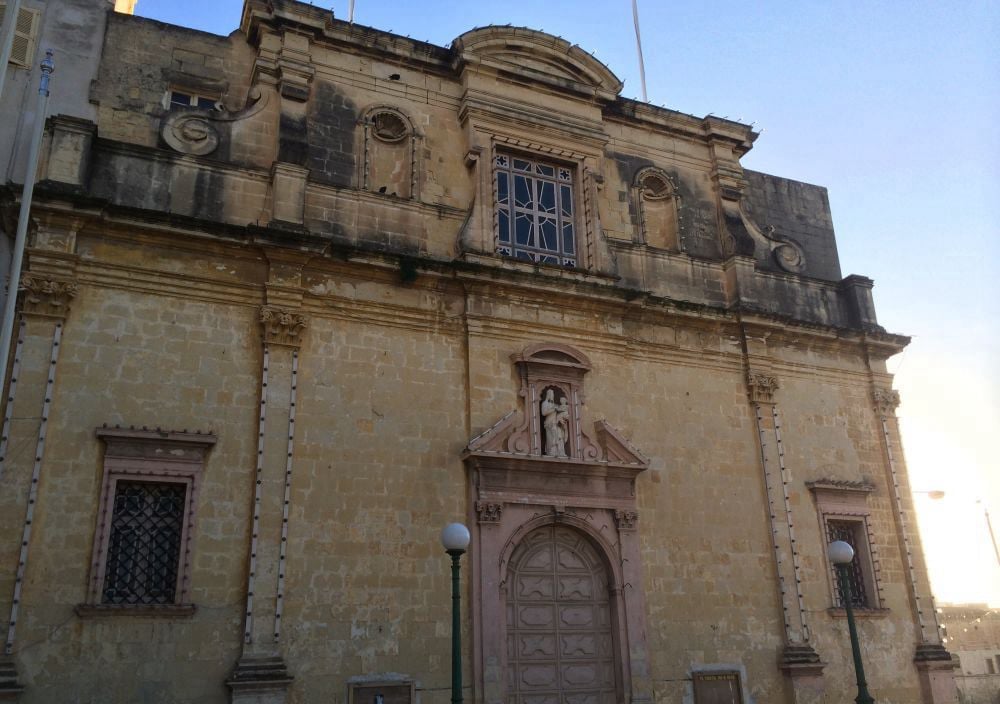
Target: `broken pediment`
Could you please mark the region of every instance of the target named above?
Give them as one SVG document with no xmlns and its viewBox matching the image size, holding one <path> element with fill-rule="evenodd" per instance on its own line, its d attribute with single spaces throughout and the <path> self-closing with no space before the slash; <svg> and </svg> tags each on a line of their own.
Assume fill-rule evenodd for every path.
<svg viewBox="0 0 1000 704">
<path fill-rule="evenodd" d="M 500 26 L 489 26 L 468 31 L 453 41 L 452 50 L 459 65 L 486 66 L 498 71 L 588 95 L 595 95 L 611 100 L 621 91 L 623 84 L 604 64 L 578 46 L 546 33 L 522 27 Z"/>
<path fill-rule="evenodd" d="M 531 346 L 511 358 L 518 370 L 521 383 L 522 412 L 512 411 L 470 442 L 467 449 L 468 454 L 493 454 L 600 464 L 623 465 L 644 469 L 648 466 L 648 460 L 626 440 L 624 436 L 602 419 L 593 425 L 593 435 L 585 430 L 582 408 L 584 404 L 583 377 L 591 368 L 589 360 L 579 351 L 563 344 L 543 344 Z"/>
</svg>

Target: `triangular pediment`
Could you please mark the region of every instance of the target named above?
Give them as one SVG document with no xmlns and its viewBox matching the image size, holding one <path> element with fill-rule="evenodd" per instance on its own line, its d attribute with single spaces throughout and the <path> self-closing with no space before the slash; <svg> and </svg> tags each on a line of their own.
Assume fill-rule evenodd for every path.
<svg viewBox="0 0 1000 704">
<path fill-rule="evenodd" d="M 462 35 L 453 42 L 452 49 L 458 61 L 467 64 L 488 66 L 500 71 L 525 77 L 530 80 L 589 94 L 598 94 L 610 99 L 620 92 L 623 84 L 604 64 L 582 49 L 558 37 L 524 27 L 490 26 L 473 30 Z"/>
</svg>

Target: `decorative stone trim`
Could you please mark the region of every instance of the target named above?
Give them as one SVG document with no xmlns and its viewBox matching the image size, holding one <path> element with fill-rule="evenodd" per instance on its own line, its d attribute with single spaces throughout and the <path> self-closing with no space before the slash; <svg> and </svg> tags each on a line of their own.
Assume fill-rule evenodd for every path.
<svg viewBox="0 0 1000 704">
<path fill-rule="evenodd" d="M 266 305 L 260 308 L 260 321 L 264 329 L 265 343 L 297 347 L 301 344 L 301 333 L 308 325 L 308 318 L 304 315 L 295 311 Z"/>
<path fill-rule="evenodd" d="M 502 517 L 503 507 L 502 503 L 476 501 L 475 506 L 479 523 L 499 523 Z"/>
<path fill-rule="evenodd" d="M 953 659 L 951 654 L 942 644 L 925 642 L 918 645 L 916 649 L 914 660 L 917 663 L 938 662 L 951 662 Z"/>
<path fill-rule="evenodd" d="M 881 417 L 887 416 L 893 414 L 900 403 L 900 397 L 898 391 L 891 389 L 885 389 L 875 388 L 873 391 L 873 399 L 875 407 Z"/>
<path fill-rule="evenodd" d="M 70 301 L 78 294 L 78 285 L 76 281 L 45 277 L 29 273 L 21 276 L 20 288 L 23 292 L 22 307 L 22 313 L 26 315 L 33 315 L 63 319 L 68 315 Z"/>
<path fill-rule="evenodd" d="M 775 391 L 780 387 L 777 376 L 752 372 L 748 372 L 747 381 L 749 395 L 752 402 L 769 404 L 774 403 L 774 397 Z"/>
<path fill-rule="evenodd" d="M 614 510 L 614 517 L 616 525 L 620 531 L 632 531 L 636 530 L 639 516 L 637 511 L 631 510 Z"/>
<path fill-rule="evenodd" d="M 106 604 L 84 603 L 75 605 L 74 611 L 80 618 L 95 618 L 121 616 L 130 617 L 171 618 L 191 618 L 197 610 L 196 604 L 152 604 L 148 605 L 136 604 Z"/>
</svg>

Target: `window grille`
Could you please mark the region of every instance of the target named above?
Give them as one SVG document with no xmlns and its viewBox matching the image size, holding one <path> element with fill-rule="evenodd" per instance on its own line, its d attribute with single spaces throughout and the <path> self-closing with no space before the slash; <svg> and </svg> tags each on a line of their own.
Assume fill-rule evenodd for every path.
<svg viewBox="0 0 1000 704">
<path fill-rule="evenodd" d="M 861 522 L 828 520 L 829 542 L 838 541 L 848 542 L 854 550 L 854 557 L 851 563 L 847 567 L 847 574 L 851 592 L 851 605 L 858 608 L 866 608 L 870 605 L 860 549 L 859 531 L 864 527 Z M 838 568 L 834 568 L 835 572 L 835 583 L 837 587 L 837 604 L 843 606 L 842 586 Z"/>
<path fill-rule="evenodd" d="M 213 109 L 216 104 L 217 100 L 202 95 L 192 94 L 180 91 L 172 90 L 170 93 L 170 108 L 181 107 L 196 107 L 200 109 Z"/>
<path fill-rule="evenodd" d="M 102 591 L 102 604 L 168 604 L 174 602 L 177 584 L 183 522 L 185 512 L 186 484 L 119 481 L 116 486 L 108 547 L 104 587 Z"/>
<path fill-rule="evenodd" d="M 497 250 L 500 254 L 531 262 L 573 267 L 577 265 L 577 252 L 574 227 L 573 169 L 567 167 L 499 153 L 495 159 L 497 218 Z"/>
</svg>

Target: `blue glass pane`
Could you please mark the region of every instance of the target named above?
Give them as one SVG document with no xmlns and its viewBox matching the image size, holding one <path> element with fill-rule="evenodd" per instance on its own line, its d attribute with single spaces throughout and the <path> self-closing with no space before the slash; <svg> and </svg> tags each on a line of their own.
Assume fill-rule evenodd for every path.
<svg viewBox="0 0 1000 704">
<path fill-rule="evenodd" d="M 509 215 L 507 210 L 503 210 L 498 211 L 498 233 L 499 241 L 505 243 L 510 243 L 510 228 Z"/>
<path fill-rule="evenodd" d="M 516 250 L 516 258 L 529 261 L 534 261 L 532 254 L 526 251 L 522 250 Z"/>
<path fill-rule="evenodd" d="M 548 264 L 559 265 L 559 261 L 558 257 L 554 256 L 546 255 L 540 255 L 538 259 L 539 262 Z"/>
<path fill-rule="evenodd" d="M 558 251 L 556 223 L 554 219 L 543 218 L 539 222 L 539 239 L 538 248 L 554 251 Z"/>
<path fill-rule="evenodd" d="M 531 171 L 531 163 L 525 160 L 513 159 L 513 169 L 521 171 Z"/>
<path fill-rule="evenodd" d="M 515 216 L 515 236 L 517 245 L 534 246 L 533 227 L 530 216 L 525 214 L 517 213 Z"/>
<path fill-rule="evenodd" d="M 206 98 L 198 98 L 197 103 L 197 107 L 204 109 L 213 109 L 216 101 Z"/>
<path fill-rule="evenodd" d="M 562 185 L 560 187 L 560 206 L 562 217 L 571 217 L 573 213 L 573 208 L 572 189 L 570 186 Z"/>
<path fill-rule="evenodd" d="M 515 204 L 520 207 L 529 208 L 533 207 L 533 202 L 530 184 L 530 180 L 523 176 L 515 175 Z"/>
<path fill-rule="evenodd" d="M 550 166 L 542 164 L 536 164 L 536 172 L 539 174 L 550 177 L 555 177 L 555 169 Z"/>
<path fill-rule="evenodd" d="M 498 203 L 504 205 L 508 204 L 509 194 L 508 174 L 505 172 L 497 172 L 497 197 Z"/>
<path fill-rule="evenodd" d="M 543 212 L 554 214 L 556 209 L 555 202 L 555 184 L 544 181 L 537 181 L 538 209 Z"/>
<path fill-rule="evenodd" d="M 563 243 L 563 251 L 568 254 L 575 254 L 575 245 L 573 225 L 570 223 L 564 223 L 562 227 Z"/>
</svg>

